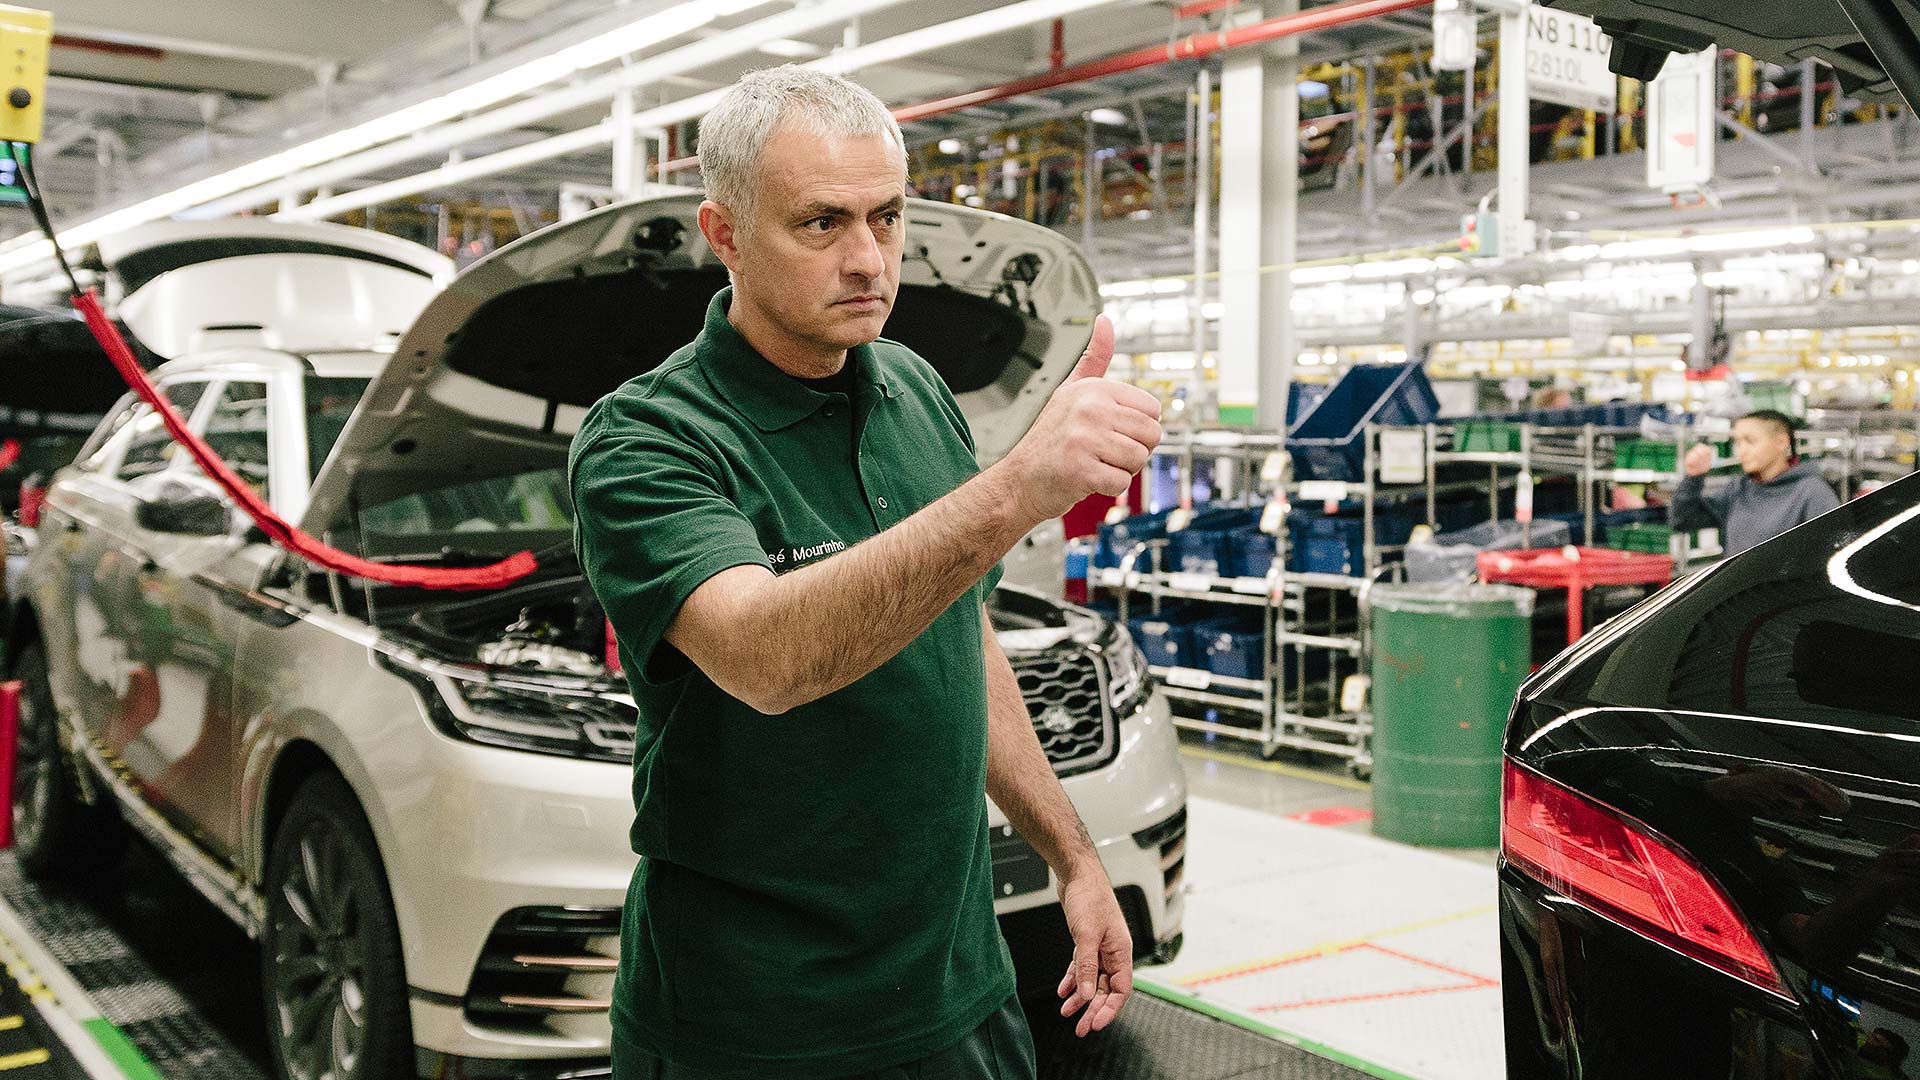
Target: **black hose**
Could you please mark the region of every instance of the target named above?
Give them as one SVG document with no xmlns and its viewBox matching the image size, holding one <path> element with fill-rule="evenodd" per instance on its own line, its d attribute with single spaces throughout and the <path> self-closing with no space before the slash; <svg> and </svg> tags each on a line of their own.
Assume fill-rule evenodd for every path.
<svg viewBox="0 0 1920 1080">
<path fill-rule="evenodd" d="M 71 287 L 73 297 L 78 297 L 82 290 L 61 249 L 41 193 L 41 188 L 32 164 L 31 143 L 8 142 L 9 153 L 16 162 L 23 188 L 27 195 L 29 207 L 39 226 L 53 247 L 56 258 Z"/>
</svg>

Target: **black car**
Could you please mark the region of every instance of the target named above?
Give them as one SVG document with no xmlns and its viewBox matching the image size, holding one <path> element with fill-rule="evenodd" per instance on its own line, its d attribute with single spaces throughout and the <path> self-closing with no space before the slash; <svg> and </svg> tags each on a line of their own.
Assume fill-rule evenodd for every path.
<svg viewBox="0 0 1920 1080">
<path fill-rule="evenodd" d="M 1892 484 L 1661 593 L 1552 662 L 1523 687 L 1507 732 L 1499 893 L 1509 1077 L 1520 1078 L 1857 1078 L 1906 1076 L 1920 1037 L 1920 475 Z"/>
<path fill-rule="evenodd" d="M 1908 477 L 1668 589 L 1560 656 L 1522 688 L 1507 732 L 1499 893 L 1509 1078 L 1855 1080 L 1920 1076 L 1920 588 L 1920 477 Z M 1614 39 L 1611 61 L 1617 73 L 1650 79 L 1670 53 L 1720 45 L 1784 66 L 1812 57 L 1829 66 L 1849 95 L 1920 102 L 1920 8 L 1911 0 L 1699 0 L 1548 0 L 1595 18 Z"/>
</svg>

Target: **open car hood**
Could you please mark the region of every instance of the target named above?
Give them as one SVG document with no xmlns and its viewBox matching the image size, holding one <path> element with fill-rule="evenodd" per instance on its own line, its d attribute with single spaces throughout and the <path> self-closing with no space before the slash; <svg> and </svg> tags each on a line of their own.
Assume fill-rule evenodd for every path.
<svg viewBox="0 0 1920 1080">
<path fill-rule="evenodd" d="M 221 346 L 262 347 L 291 353 L 387 349 L 455 274 L 452 261 L 429 248 L 397 237 L 334 223 L 286 223 L 253 217 L 204 221 L 158 221 L 100 239 L 93 252 L 107 272 L 112 310 L 145 348 L 167 359 Z"/>
<path fill-rule="evenodd" d="M 303 525 L 313 533 L 347 521 L 346 509 L 466 481 L 564 464 L 569 444 L 588 407 L 622 383 L 649 370 L 700 333 L 709 299 L 728 279 L 697 227 L 698 194 L 672 194 L 617 204 L 524 237 L 466 268 L 418 317 L 342 432 L 314 485 Z M 968 419 L 982 467 L 1004 455 L 1026 431 L 1083 350 L 1099 301 L 1094 275 L 1073 243 L 1041 226 L 986 211 L 911 199 L 899 295 L 883 334 L 914 349 L 943 375 Z"/>
<path fill-rule="evenodd" d="M 1754 3 L 1750 0 L 1542 0 L 1548 6 L 1591 16 L 1614 41 L 1609 64 L 1616 73 L 1640 79 L 1650 79 L 1671 52 L 1698 52 L 1712 43 L 1788 67 L 1810 57 L 1832 66 L 1847 94 L 1874 100 L 1896 101 L 1901 90 L 1911 93 L 1920 68 L 1915 27 L 1920 25 L 1920 7 L 1911 0 L 1795 0 L 1783 3 Z"/>
</svg>

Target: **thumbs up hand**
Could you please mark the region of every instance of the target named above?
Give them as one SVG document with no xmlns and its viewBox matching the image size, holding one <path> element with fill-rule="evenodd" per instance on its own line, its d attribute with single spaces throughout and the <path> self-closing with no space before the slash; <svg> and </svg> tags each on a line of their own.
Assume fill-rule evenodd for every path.
<svg viewBox="0 0 1920 1080">
<path fill-rule="evenodd" d="M 1122 496 L 1161 439 L 1160 402 L 1148 391 L 1105 377 L 1114 349 L 1114 329 L 1105 314 L 1096 316 L 1090 342 L 1074 370 L 1055 391 L 1025 436 L 995 468 L 1006 471 L 1020 513 L 1033 525 L 1062 514 L 1091 493 Z"/>
</svg>

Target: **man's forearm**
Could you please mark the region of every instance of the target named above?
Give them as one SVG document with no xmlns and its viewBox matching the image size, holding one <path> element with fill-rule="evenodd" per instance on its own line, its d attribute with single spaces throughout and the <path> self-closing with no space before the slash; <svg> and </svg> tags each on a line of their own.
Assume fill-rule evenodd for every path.
<svg viewBox="0 0 1920 1080">
<path fill-rule="evenodd" d="M 751 641 L 805 642 L 805 648 L 765 650 L 766 662 L 790 665 L 777 679 L 793 705 L 813 701 L 866 675 L 905 648 L 1005 555 L 1032 526 L 1016 517 L 1002 474 L 989 468 L 905 520 L 833 556 L 775 578 L 746 617 Z"/>
<path fill-rule="evenodd" d="M 1016 676 L 1003 652 L 994 644 L 986 649 L 986 676 L 989 704 L 989 745 L 987 791 L 994 804 L 1004 812 L 1018 834 L 1036 849 L 1063 882 L 1100 865 L 1094 843 L 1059 781 L 1037 737 Z"/>
<path fill-rule="evenodd" d="M 1687 476 L 1675 488 L 1670 513 L 1670 523 L 1675 529 L 1689 530 L 1724 527 L 1724 514 L 1705 497 L 1705 476 Z"/>
</svg>

